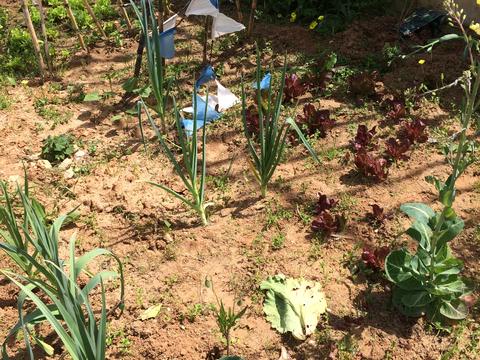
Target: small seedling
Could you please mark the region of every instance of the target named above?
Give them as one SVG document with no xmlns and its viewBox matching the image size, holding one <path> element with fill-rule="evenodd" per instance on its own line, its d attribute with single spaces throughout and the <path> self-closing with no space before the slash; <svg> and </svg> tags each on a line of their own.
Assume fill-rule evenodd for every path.
<svg viewBox="0 0 480 360">
<path fill-rule="evenodd" d="M 284 234 L 282 233 L 278 233 L 280 234 L 276 234 L 272 239 L 272 249 L 275 250 L 279 250 L 283 248 L 285 243 L 286 238 Z"/>
<path fill-rule="evenodd" d="M 72 137 L 68 135 L 61 135 L 57 136 L 49 136 L 43 141 L 43 145 L 41 153 L 41 157 L 49 161 L 53 164 L 57 164 L 63 161 L 63 160 L 72 156 L 74 152 L 74 145 Z"/>
<path fill-rule="evenodd" d="M 215 315 L 218 327 L 222 335 L 226 340 L 226 344 L 227 356 L 230 356 L 231 331 L 236 327 L 238 322 L 244 315 L 249 307 L 246 306 L 241 310 L 237 312 L 235 310 L 235 304 L 231 307 L 225 308 L 223 300 L 219 299 L 214 289 L 212 280 L 208 276 L 205 280 L 205 285 L 207 288 L 211 288 L 216 300 L 218 307 L 215 307 Z M 240 300 L 236 303 L 240 304 Z"/>
</svg>

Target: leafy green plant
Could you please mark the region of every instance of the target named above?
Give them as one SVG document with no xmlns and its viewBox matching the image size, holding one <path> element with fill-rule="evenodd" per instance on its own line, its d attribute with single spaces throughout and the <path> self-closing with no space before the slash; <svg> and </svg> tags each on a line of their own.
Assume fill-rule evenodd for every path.
<svg viewBox="0 0 480 360">
<path fill-rule="evenodd" d="M 262 197 L 265 197 L 268 185 L 278 165 L 282 160 L 287 142 L 287 138 L 292 128 L 296 133 L 313 158 L 318 162 L 320 161 L 299 127 L 292 118 L 287 118 L 284 123 L 280 121 L 287 66 L 285 59 L 280 85 L 277 94 L 273 95 L 271 83 L 267 90 L 261 90 L 261 66 L 260 53 L 257 47 L 256 94 L 256 98 L 258 106 L 258 133 L 252 134 L 249 130 L 248 113 L 244 82 L 242 81 L 242 97 L 244 132 L 247 139 L 248 149 L 252 160 L 250 164 L 253 172 L 260 185 Z"/>
<path fill-rule="evenodd" d="M 462 299 L 473 291 L 471 283 L 460 275 L 464 263 L 452 255 L 449 243 L 464 230 L 464 223 L 453 208 L 456 192 L 455 182 L 475 160 L 475 143 L 467 139 L 467 132 L 471 126 L 473 113 L 480 105 L 478 93 L 480 85 L 480 65 L 474 54 L 480 42 L 467 34 L 463 26 L 465 17 L 454 1 L 446 0 L 445 5 L 450 17 L 457 25 L 463 35 L 456 35 L 455 38 L 463 38 L 467 45 L 466 51 L 470 59 L 470 67 L 461 78 L 462 87 L 465 93 L 460 120 L 461 130 L 458 137 L 458 143 L 452 143 L 446 148 L 447 161 L 451 167 L 451 174 L 445 182 L 433 177 L 428 177 L 427 181 L 434 184 L 439 194 L 438 200 L 443 207 L 441 211 L 435 211 L 427 205 L 419 203 L 403 204 L 400 209 L 415 221 L 405 233 L 418 243 L 417 252 L 413 255 L 405 249 L 393 251 L 386 259 L 386 276 L 395 286 L 393 290 L 393 302 L 398 309 L 407 316 L 419 316 L 426 315 L 433 324 L 441 326 L 448 320 L 459 320 L 468 316 L 468 306 Z"/>
<path fill-rule="evenodd" d="M 53 164 L 59 163 L 65 159 L 72 156 L 74 152 L 74 149 L 72 137 L 68 135 L 61 135 L 57 136 L 48 136 L 43 142 L 41 153 L 41 157 L 49 161 Z"/>
<path fill-rule="evenodd" d="M 167 143 L 167 139 L 162 135 L 143 100 L 140 100 L 138 104 L 138 114 L 140 127 L 142 123 L 142 109 L 144 110 L 150 123 L 154 130 L 162 149 L 173 166 L 176 173 L 180 178 L 190 194 L 190 199 L 163 185 L 158 183 L 150 182 L 150 184 L 158 187 L 177 198 L 198 214 L 203 225 L 208 225 L 206 209 L 212 204 L 205 201 L 206 167 L 206 126 L 203 126 L 201 138 L 201 153 L 202 151 L 200 170 L 200 174 L 198 174 L 199 167 L 197 130 L 198 126 L 197 121 L 197 104 L 194 100 L 193 132 L 191 137 L 187 135 L 182 127 L 180 115 L 174 99 L 174 109 L 176 120 L 177 135 L 179 142 L 182 156 L 182 160 L 178 161 Z M 207 107 L 205 107 L 205 112 L 207 111 Z"/>
<path fill-rule="evenodd" d="M 61 259 L 59 253 L 59 232 L 69 215 L 62 215 L 49 226 L 45 220 L 45 212 L 42 205 L 28 196 L 28 182 L 25 182 L 25 190 L 18 189 L 24 214 L 21 220 L 17 219 L 11 199 L 7 194 L 6 185 L 2 185 L 6 204 L 0 208 L 0 220 L 5 229 L 0 234 L 4 242 L 0 242 L 0 248 L 17 264 L 24 274 L 18 274 L 10 270 L 2 270 L 1 273 L 21 289 L 18 300 L 19 321 L 9 332 L 1 350 L 4 359 L 8 359 L 7 341 L 23 329 L 24 339 L 30 358 L 34 359 L 30 338 L 48 353 L 53 351 L 50 346 L 39 339 L 30 330 L 33 326 L 47 321 L 58 335 L 72 359 L 84 360 L 91 359 L 105 359 L 105 339 L 106 313 L 104 281 L 113 278 L 120 278 L 120 300 L 116 307 L 123 306 L 124 290 L 123 268 L 120 260 L 107 249 L 95 249 L 77 258 L 75 256 L 75 233 L 70 240 L 68 261 Z M 99 256 L 110 256 L 118 263 L 118 272 L 106 270 L 93 274 L 86 269 Z M 93 290 L 101 284 L 102 304 L 101 319 L 97 322 L 89 299 Z M 25 315 L 23 309 L 26 300 L 31 300 L 36 307 Z M 87 274 L 91 277 L 82 288 L 77 283 L 81 274 Z"/>
<path fill-rule="evenodd" d="M 286 278 L 284 275 L 280 274 L 270 277 L 261 283 L 260 289 L 266 291 L 266 295 L 263 309 L 267 319 L 276 330 L 283 334 L 289 332 L 297 339 L 302 340 L 314 332 L 318 323 L 321 314 L 325 313 L 327 306 L 326 300 L 320 284 L 302 279 L 298 279 Z"/>
<path fill-rule="evenodd" d="M 0 70 L 7 74 L 31 74 L 38 70 L 37 64 L 33 49 L 33 45 L 29 33 L 25 30 L 18 27 L 13 27 L 8 30 L 6 26 L 7 22 L 5 22 L 5 35 L 1 36 L 3 40 L 0 37 Z"/>
</svg>

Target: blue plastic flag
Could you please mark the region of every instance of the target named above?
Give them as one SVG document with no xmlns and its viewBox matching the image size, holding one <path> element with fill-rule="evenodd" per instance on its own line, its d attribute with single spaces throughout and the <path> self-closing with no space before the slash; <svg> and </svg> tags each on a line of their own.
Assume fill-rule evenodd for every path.
<svg viewBox="0 0 480 360">
<path fill-rule="evenodd" d="M 196 111 L 197 129 L 201 129 L 204 125 L 218 119 L 222 115 L 210 106 L 197 94 L 196 97 Z M 192 136 L 194 125 L 194 120 L 188 119 L 182 119 L 182 125 L 186 132 L 188 136 Z M 196 116 L 192 114 L 195 117 Z"/>
<path fill-rule="evenodd" d="M 267 90 L 270 88 L 271 84 L 271 75 L 270 73 L 266 73 L 263 79 L 261 80 L 260 85 L 260 90 Z M 253 86 L 254 89 L 257 89 L 257 82 L 255 81 L 252 86 Z"/>
<path fill-rule="evenodd" d="M 195 87 L 197 89 L 204 84 L 215 79 L 216 75 L 212 66 L 211 65 L 207 65 L 202 71 L 200 74 L 200 76 L 196 82 Z"/>
<path fill-rule="evenodd" d="M 165 31 L 160 34 L 160 53 L 163 58 L 168 59 L 172 59 L 175 55 L 175 50 L 174 37 L 176 33 L 176 28 L 172 28 L 166 31 Z"/>
</svg>

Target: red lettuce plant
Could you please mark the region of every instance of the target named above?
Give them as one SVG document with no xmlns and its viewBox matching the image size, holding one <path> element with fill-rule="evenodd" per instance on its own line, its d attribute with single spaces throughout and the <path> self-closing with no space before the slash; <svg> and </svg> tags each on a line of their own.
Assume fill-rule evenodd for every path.
<svg viewBox="0 0 480 360">
<path fill-rule="evenodd" d="M 247 108 L 245 113 L 246 119 L 247 130 L 249 134 L 249 135 L 258 134 L 260 125 L 258 110 L 254 105 L 252 105 Z"/>
<path fill-rule="evenodd" d="M 342 214 L 333 214 L 329 211 L 335 208 L 339 201 L 332 198 L 328 198 L 326 195 L 319 193 L 319 198 L 315 210 L 315 212 L 317 215 L 312 222 L 311 227 L 314 232 L 320 233 L 325 237 L 329 237 L 332 233 L 336 233 L 340 232 L 344 229 L 346 222 L 346 217 Z"/>
<path fill-rule="evenodd" d="M 394 99 L 394 100 L 389 101 L 389 106 L 390 110 L 388 111 L 387 116 L 390 119 L 395 120 L 399 120 L 405 116 L 406 114 L 406 109 L 405 105 L 403 101 Z"/>
<path fill-rule="evenodd" d="M 361 173 L 368 177 L 372 177 L 378 181 L 382 181 L 386 179 L 388 174 L 388 163 L 386 159 L 380 157 L 376 157 L 372 154 L 365 151 L 360 151 L 355 154 L 354 162 L 357 167 Z"/>
<path fill-rule="evenodd" d="M 367 213 L 367 217 L 373 224 L 378 226 L 382 224 L 386 220 L 392 218 L 391 214 L 385 212 L 384 208 L 381 207 L 377 204 L 373 204 L 371 206 L 372 208 L 372 212 Z"/>
<path fill-rule="evenodd" d="M 328 198 L 325 194 L 318 193 L 319 198 L 317 202 L 315 210 L 316 214 L 319 214 L 326 210 L 328 210 L 332 209 L 337 206 L 337 205 L 339 201 L 332 198 Z"/>
<path fill-rule="evenodd" d="M 425 130 L 426 130 L 426 124 L 422 121 L 418 119 L 405 123 L 401 132 L 400 131 L 400 136 L 408 139 L 412 143 L 425 143 L 428 139 L 428 135 Z"/>
<path fill-rule="evenodd" d="M 314 232 L 320 233 L 326 238 L 332 235 L 331 234 L 340 232 L 344 229 L 346 221 L 345 216 L 337 214 L 333 215 L 330 211 L 326 210 L 318 214 L 312 222 L 311 227 Z"/>
<path fill-rule="evenodd" d="M 335 122 L 330 117 L 330 111 L 326 110 L 316 109 L 313 104 L 306 104 L 303 109 L 303 115 L 297 115 L 297 124 L 298 124 L 306 128 L 309 135 L 312 135 L 317 132 L 319 133 L 321 137 L 325 137 L 328 131 L 333 128 Z"/>
<path fill-rule="evenodd" d="M 288 74 L 290 75 L 286 75 L 285 80 L 284 96 L 285 96 L 284 100 L 285 102 L 289 102 L 305 94 L 306 90 L 307 90 L 305 86 L 296 74 Z"/>
<path fill-rule="evenodd" d="M 359 125 L 357 129 L 357 133 L 352 143 L 352 145 L 354 152 L 362 151 L 366 151 L 368 149 L 374 149 L 378 146 L 372 141 L 376 133 L 376 126 L 369 130 L 366 125 Z"/>
<path fill-rule="evenodd" d="M 387 246 L 383 246 L 381 247 L 377 247 L 374 249 L 367 247 L 364 248 L 361 257 L 363 264 L 369 269 L 375 271 L 380 271 L 384 270 L 386 256 L 390 253 L 390 248 Z"/>
<path fill-rule="evenodd" d="M 386 154 L 388 158 L 395 161 L 400 160 L 408 160 L 409 156 L 405 154 L 411 148 L 411 141 L 406 138 L 401 139 L 389 138 L 386 142 Z"/>
</svg>

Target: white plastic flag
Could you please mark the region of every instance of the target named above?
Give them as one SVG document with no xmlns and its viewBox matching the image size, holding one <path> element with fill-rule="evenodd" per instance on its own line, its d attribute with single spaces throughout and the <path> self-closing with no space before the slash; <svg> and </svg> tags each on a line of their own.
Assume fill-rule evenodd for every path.
<svg viewBox="0 0 480 360">
<path fill-rule="evenodd" d="M 219 13 L 219 9 L 214 6 L 210 0 L 192 0 L 189 5 L 185 13 L 187 15 L 185 16 L 196 15 L 204 15 L 217 16 Z"/>
<path fill-rule="evenodd" d="M 221 113 L 222 112 L 226 110 L 240 102 L 240 101 L 237 96 L 234 95 L 230 90 L 226 88 L 222 85 L 220 83 L 217 79 L 216 82 L 218 88 L 217 93 L 217 97 L 218 109 Z"/>
<path fill-rule="evenodd" d="M 212 28 L 212 40 L 226 34 L 240 31 L 246 28 L 244 25 L 227 16 L 222 13 L 218 13 L 218 15 L 214 18 Z"/>
<path fill-rule="evenodd" d="M 176 26 L 176 22 L 178 15 L 179 14 L 176 14 L 174 15 L 165 21 L 164 20 L 163 27 L 163 31 L 166 31 L 171 29 L 175 27 Z"/>
</svg>

